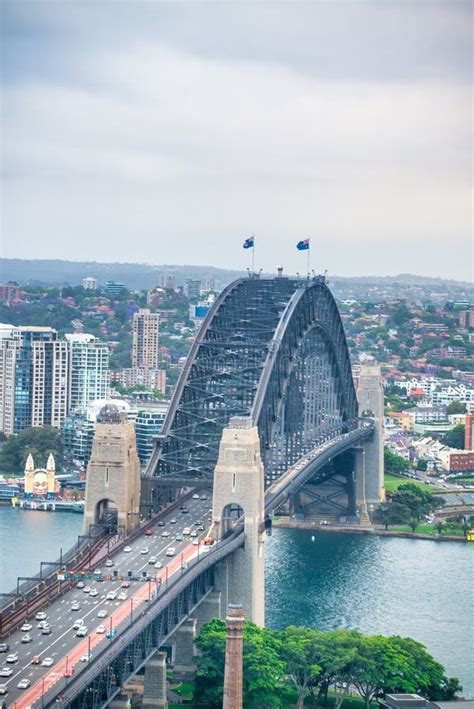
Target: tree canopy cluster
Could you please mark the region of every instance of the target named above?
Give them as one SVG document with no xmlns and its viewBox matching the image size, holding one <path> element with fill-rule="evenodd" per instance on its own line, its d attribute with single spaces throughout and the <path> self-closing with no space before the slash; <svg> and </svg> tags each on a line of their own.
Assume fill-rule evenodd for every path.
<svg viewBox="0 0 474 709">
<path fill-rule="evenodd" d="M 386 504 L 382 504 L 374 513 L 375 520 L 384 524 L 386 529 L 389 525 L 398 524 L 408 524 L 414 532 L 423 517 L 433 512 L 445 504 L 445 499 L 438 495 L 434 495 L 418 486 L 413 483 L 407 483 L 400 485 L 392 497 L 392 501 Z"/>
<path fill-rule="evenodd" d="M 57 470 L 61 469 L 63 453 L 63 446 L 60 432 L 57 428 L 50 426 L 45 426 L 25 429 L 17 435 L 9 437 L 0 450 L 0 470 L 9 473 L 23 472 L 26 459 L 29 453 L 33 455 L 35 467 L 45 467 L 50 452 L 54 454 Z"/>
<path fill-rule="evenodd" d="M 448 678 L 442 665 L 435 661 L 423 645 L 409 638 L 364 635 L 357 630 L 340 629 L 328 632 L 291 626 L 282 631 L 276 631 L 246 622 L 244 626 L 243 696 L 245 708 L 256 707 L 267 709 L 287 706 L 293 703 L 296 692 L 298 709 L 302 708 L 306 697 L 310 695 L 315 699 L 326 700 L 330 686 L 339 683 L 357 688 L 367 707 L 374 698 L 391 692 L 416 693 L 433 700 L 451 700 L 462 688 L 456 678 Z M 195 706 L 217 709 L 222 706 L 223 694 L 226 629 L 224 620 L 214 619 L 202 628 L 195 642 L 200 652 L 197 662 L 197 670 L 193 700 Z M 338 709 L 344 698 L 343 694 L 336 709 Z"/>
</svg>

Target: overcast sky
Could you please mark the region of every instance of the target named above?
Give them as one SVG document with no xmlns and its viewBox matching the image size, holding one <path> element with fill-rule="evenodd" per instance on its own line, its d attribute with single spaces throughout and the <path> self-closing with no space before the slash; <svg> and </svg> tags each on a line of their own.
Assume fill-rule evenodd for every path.
<svg viewBox="0 0 474 709">
<path fill-rule="evenodd" d="M 250 255 L 241 248 L 244 237 L 256 233 L 256 265 L 272 272 L 279 263 L 289 272 L 306 271 L 306 255 L 295 250 L 296 241 L 310 237 L 312 267 L 342 275 L 414 273 L 470 280 L 472 266 L 471 3 L 463 0 L 352 0 L 187 2 L 90 0 L 0 0 L 2 12 L 2 253 L 8 257 L 194 264 L 246 268 Z"/>
</svg>

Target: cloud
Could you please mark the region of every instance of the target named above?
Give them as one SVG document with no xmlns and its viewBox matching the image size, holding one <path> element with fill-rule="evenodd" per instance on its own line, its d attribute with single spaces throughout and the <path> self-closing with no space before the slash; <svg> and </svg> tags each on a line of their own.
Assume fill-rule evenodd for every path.
<svg viewBox="0 0 474 709">
<path fill-rule="evenodd" d="M 3 104 L 4 131 L 2 137 L 4 175 L 2 229 L 5 255 L 207 263 L 213 265 L 245 267 L 247 255 L 240 251 L 243 235 L 257 232 L 257 259 L 266 270 L 281 262 L 293 271 L 305 268 L 294 249 L 297 239 L 311 234 L 318 263 L 336 273 L 393 273 L 404 271 L 469 278 L 470 210 L 470 94 L 462 56 L 467 34 L 462 19 L 468 11 L 461 2 L 458 11 L 447 12 L 446 5 L 411 3 L 412 12 L 397 4 L 346 3 L 350 15 L 337 14 L 325 4 L 264 5 L 192 3 L 188 6 L 138 3 L 115 4 L 112 20 L 105 28 L 102 2 L 97 13 L 81 12 L 41 2 L 27 18 L 21 1 L 10 19 L 11 43 L 26 42 L 33 57 L 34 47 L 52 45 L 35 72 L 33 58 L 7 72 Z M 442 22 L 445 30 L 439 51 L 435 52 L 434 37 Z M 418 21 L 429 6 L 432 24 L 426 30 Z M 61 47 L 65 61 L 55 70 L 52 61 Z M 112 26 L 113 42 L 100 42 Z M 332 51 L 326 33 L 329 27 L 335 37 Z M 324 38 L 323 48 L 314 49 L 314 38 Z M 379 63 L 372 63 L 375 47 L 380 49 Z M 409 69 L 406 57 L 419 60 Z M 351 21 L 356 39 L 350 40 Z"/>
</svg>

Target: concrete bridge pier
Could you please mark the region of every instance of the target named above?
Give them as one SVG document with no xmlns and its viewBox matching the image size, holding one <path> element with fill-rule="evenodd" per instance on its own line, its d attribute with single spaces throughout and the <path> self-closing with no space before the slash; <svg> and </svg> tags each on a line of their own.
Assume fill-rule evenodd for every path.
<svg viewBox="0 0 474 709">
<path fill-rule="evenodd" d="M 260 626 L 264 626 L 264 472 L 260 454 L 260 446 L 258 430 L 248 417 L 233 417 L 222 435 L 217 465 L 214 472 L 213 503 L 213 517 L 217 529 L 216 538 L 223 539 L 239 518 L 244 514 L 245 545 L 217 566 L 215 588 L 222 592 L 222 602 L 224 609 L 230 604 L 242 604 L 244 616 Z"/>
<path fill-rule="evenodd" d="M 178 680 L 185 681 L 189 681 L 193 679 L 196 670 L 194 640 L 196 636 L 197 621 L 196 618 L 187 618 L 176 630 L 173 635 L 174 649 L 174 656 L 173 677 Z"/>
<path fill-rule="evenodd" d="M 360 374 L 359 383 L 357 389 L 357 395 L 359 406 L 359 416 L 368 416 L 372 418 L 375 424 L 375 434 L 363 444 L 365 456 L 358 455 L 356 459 L 357 499 L 361 499 L 361 493 L 358 477 L 364 477 L 364 498 L 369 507 L 380 504 L 385 498 L 384 485 L 384 452 L 383 431 L 384 397 L 380 367 L 376 366 L 362 366 Z"/>
<path fill-rule="evenodd" d="M 292 494 L 289 500 L 289 513 L 290 517 L 293 516 L 298 519 L 304 519 L 304 511 L 301 499 L 301 490 L 299 490 Z"/>
<path fill-rule="evenodd" d="M 144 684 L 142 706 L 152 709 L 168 709 L 167 692 L 166 659 L 166 653 L 157 651 L 153 657 L 148 661 L 145 667 Z"/>
</svg>

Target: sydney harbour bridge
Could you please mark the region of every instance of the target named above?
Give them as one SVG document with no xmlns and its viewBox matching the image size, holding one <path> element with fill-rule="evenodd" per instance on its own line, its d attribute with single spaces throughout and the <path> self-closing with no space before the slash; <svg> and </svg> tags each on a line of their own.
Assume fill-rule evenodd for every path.
<svg viewBox="0 0 474 709">
<path fill-rule="evenodd" d="M 228 602 L 242 603 L 247 618 L 264 624 L 264 540 L 271 526 L 272 515 L 284 505 L 288 514 L 304 520 L 305 515 L 326 516 L 345 523 L 369 524 L 367 509 L 383 500 L 383 398 L 379 368 L 363 368 L 356 393 L 343 326 L 335 301 L 323 276 L 305 279 L 285 278 L 262 278 L 252 275 L 229 284 L 214 302 L 194 342 L 174 392 L 163 429 L 142 480 L 140 512 L 153 521 L 161 505 L 174 504 L 194 490 L 213 490 L 211 534 L 214 542 L 210 552 L 192 557 L 162 584 L 156 598 L 99 651 L 96 659 L 67 681 L 67 687 L 53 688 L 43 697 L 44 706 L 60 706 L 83 707 L 108 706 L 125 681 L 147 663 L 175 632 L 213 598 L 214 606 L 209 615 L 224 614 Z M 121 492 L 108 487 L 88 498 L 90 520 L 106 495 L 116 503 Z M 126 520 L 139 513 L 126 504 L 118 514 Z"/>
</svg>

